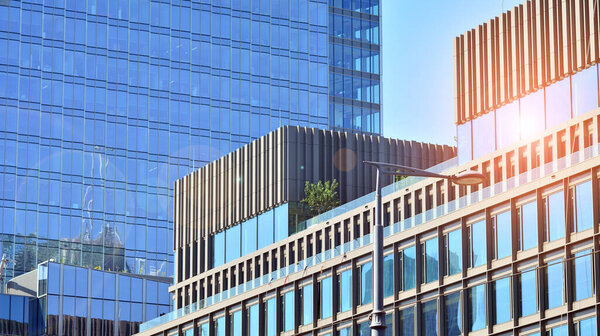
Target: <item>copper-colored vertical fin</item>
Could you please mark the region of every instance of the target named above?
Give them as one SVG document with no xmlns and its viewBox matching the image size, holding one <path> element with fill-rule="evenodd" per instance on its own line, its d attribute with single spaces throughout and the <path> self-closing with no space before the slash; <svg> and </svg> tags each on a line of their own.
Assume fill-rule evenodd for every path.
<svg viewBox="0 0 600 336">
<path fill-rule="evenodd" d="M 464 88 L 462 84 L 462 53 L 461 42 L 463 38 L 463 35 L 455 38 L 454 41 L 454 75 L 455 85 L 454 89 L 455 97 L 454 96 L 455 104 L 455 123 L 460 124 L 464 122 L 464 112 L 462 107 L 464 98 L 463 91 L 464 93 Z"/>
<path fill-rule="evenodd" d="M 493 108 L 495 105 L 494 100 L 493 69 L 494 57 L 493 53 L 494 49 L 493 44 L 493 31 L 492 20 L 489 20 L 486 25 L 485 34 L 486 58 L 485 68 L 486 68 L 485 98 L 486 102 L 485 103 L 488 108 Z"/>
<path fill-rule="evenodd" d="M 600 37 L 600 0 L 591 0 L 589 5 L 590 9 L 589 11 L 590 13 L 589 17 L 590 23 L 590 36 L 586 44 L 589 52 L 590 58 L 590 63 L 596 63 L 600 61 L 600 43 L 598 40 Z"/>
<path fill-rule="evenodd" d="M 493 57 L 493 62 L 492 66 L 493 72 L 493 97 L 495 107 L 499 107 L 502 103 L 501 96 L 501 73 L 500 75 L 501 67 L 500 69 L 501 58 L 500 54 L 501 54 L 500 42 L 501 36 L 500 29 L 500 21 L 499 17 L 495 17 L 497 18 L 492 19 L 493 29 L 492 35 Z"/>
<path fill-rule="evenodd" d="M 482 32 L 482 26 L 480 25 L 475 28 L 473 36 L 473 54 L 474 60 L 473 64 L 474 70 L 474 83 L 473 87 L 474 93 L 473 95 L 474 99 L 474 104 L 473 115 L 477 116 L 483 113 L 484 110 L 483 105 L 483 101 L 481 92 L 482 88 L 482 59 L 483 55 L 482 50 L 481 36 Z"/>
<path fill-rule="evenodd" d="M 471 74 L 472 70 L 471 63 L 471 57 L 469 49 L 471 42 L 471 37 L 472 33 L 469 31 L 465 33 L 465 38 L 463 46 L 463 63 L 465 68 L 464 81 L 465 96 L 464 101 L 464 108 L 465 120 L 471 120 L 471 106 L 472 102 L 471 93 Z"/>
<path fill-rule="evenodd" d="M 585 63 L 585 51 L 584 40 L 587 33 L 587 28 L 585 22 L 586 15 L 585 14 L 586 7 L 581 2 L 585 0 L 573 0 L 571 7 L 571 28 L 572 32 L 571 36 L 572 40 L 571 45 L 573 51 L 572 54 L 573 59 L 572 70 L 576 71 L 582 68 Z"/>
<path fill-rule="evenodd" d="M 522 47 L 523 51 L 523 93 L 531 92 L 533 89 L 533 68 L 534 70 L 533 61 L 534 49 L 532 29 L 533 25 L 532 14 L 532 1 L 527 1 L 523 7 L 523 26 L 522 30 L 523 34 L 523 43 Z"/>
</svg>

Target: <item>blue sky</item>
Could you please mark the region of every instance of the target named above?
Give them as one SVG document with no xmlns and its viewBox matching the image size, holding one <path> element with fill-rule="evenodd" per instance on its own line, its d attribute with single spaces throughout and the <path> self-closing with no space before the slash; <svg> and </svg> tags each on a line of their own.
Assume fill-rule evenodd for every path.
<svg viewBox="0 0 600 336">
<path fill-rule="evenodd" d="M 453 38 L 519 4 L 524 1 L 480 0 L 425 1 L 393 0 L 382 0 L 382 15 L 383 116 L 383 134 L 388 137 L 442 144 L 455 145 L 454 138 L 456 134 L 453 113 L 454 94 L 453 81 Z"/>
</svg>

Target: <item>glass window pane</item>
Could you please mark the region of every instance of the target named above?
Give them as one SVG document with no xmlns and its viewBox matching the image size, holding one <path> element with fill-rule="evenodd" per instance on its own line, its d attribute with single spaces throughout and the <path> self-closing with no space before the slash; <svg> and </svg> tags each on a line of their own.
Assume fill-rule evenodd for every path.
<svg viewBox="0 0 600 336">
<path fill-rule="evenodd" d="M 383 262 L 383 278 L 384 276 L 383 283 L 383 293 L 384 297 L 388 297 L 393 295 L 394 291 L 394 259 L 393 261 L 394 256 L 393 254 L 389 254 L 384 257 Z"/>
<path fill-rule="evenodd" d="M 451 294 L 446 295 L 444 300 L 445 318 L 445 323 L 444 327 L 446 331 L 446 336 L 457 336 L 461 335 L 461 301 L 460 292 L 456 292 Z"/>
<path fill-rule="evenodd" d="M 553 241 L 557 239 L 563 238 L 565 234 L 565 222 L 564 195 L 563 190 L 550 195 L 546 199 L 546 227 L 548 238 L 547 236 L 548 241 Z"/>
<path fill-rule="evenodd" d="M 538 240 L 537 201 L 522 204 L 521 209 L 520 223 L 521 221 L 521 249 L 526 250 L 537 246 Z"/>
<path fill-rule="evenodd" d="M 248 335 L 251 336 L 259 336 L 259 308 L 258 304 L 257 304 L 250 306 L 248 309 Z"/>
<path fill-rule="evenodd" d="M 313 322 L 313 284 L 309 284 L 302 287 L 301 291 L 302 299 L 302 307 L 301 305 L 302 313 L 302 324 L 304 325 L 309 324 Z"/>
<path fill-rule="evenodd" d="M 399 311 L 400 321 L 400 325 L 398 329 L 401 331 L 401 335 L 413 335 L 415 331 L 414 318 L 414 307 L 410 307 Z"/>
<path fill-rule="evenodd" d="M 567 336 L 568 334 L 568 330 L 567 325 L 563 325 L 559 326 L 551 328 L 551 332 L 550 335 L 553 336 Z"/>
<path fill-rule="evenodd" d="M 494 320 L 496 324 L 507 322 L 511 319 L 510 308 L 511 297 L 510 288 L 510 278 L 509 277 L 501 279 L 494 282 L 495 318 Z"/>
<path fill-rule="evenodd" d="M 576 218 L 575 219 L 576 231 L 579 232 L 592 228 L 593 226 L 592 188 L 591 181 L 590 180 L 586 182 L 582 183 L 575 186 L 575 198 L 571 201 L 575 203 L 573 208 L 575 209 Z"/>
<path fill-rule="evenodd" d="M 563 265 L 562 260 L 556 260 L 549 263 L 546 269 L 547 293 L 546 297 L 547 301 L 547 308 L 554 308 L 560 306 L 564 303 L 563 294 Z"/>
<path fill-rule="evenodd" d="M 209 323 L 207 322 L 202 324 L 201 324 L 199 328 L 200 336 L 209 336 Z"/>
<path fill-rule="evenodd" d="M 597 70 L 597 66 L 595 65 L 587 69 L 577 73 L 572 76 L 572 91 L 573 115 L 577 116 L 592 110 L 598 107 L 598 91 Z"/>
<path fill-rule="evenodd" d="M 421 314 L 421 328 L 423 336 L 437 336 L 437 300 L 432 300 L 423 303 L 421 307 L 422 311 Z"/>
<path fill-rule="evenodd" d="M 546 128 L 550 128 L 566 121 L 571 118 L 571 108 L 570 103 L 571 99 L 570 86 L 570 77 L 568 77 L 545 88 L 546 102 Z"/>
<path fill-rule="evenodd" d="M 496 258 L 499 259 L 510 256 L 512 253 L 512 247 L 511 240 L 512 242 L 511 225 L 511 216 L 510 211 L 506 211 L 495 216 L 495 226 L 496 231 L 495 234 Z"/>
<path fill-rule="evenodd" d="M 283 297 L 283 307 L 284 331 L 290 331 L 294 329 L 294 291 L 290 291 L 285 293 Z"/>
<path fill-rule="evenodd" d="M 485 220 L 482 220 L 471 225 L 471 242 L 472 254 L 471 259 L 472 263 L 472 267 L 480 266 L 486 264 L 486 237 Z"/>
<path fill-rule="evenodd" d="M 271 210 L 259 215 L 258 218 L 258 228 L 261 234 L 258 237 L 258 249 L 261 249 L 273 243 L 273 235 L 274 231 L 273 222 L 273 211 Z"/>
<path fill-rule="evenodd" d="M 255 217 L 246 221 L 241 224 L 242 228 L 242 255 L 246 255 L 250 253 L 255 251 L 257 246 L 257 218 Z"/>
<path fill-rule="evenodd" d="M 361 276 L 361 302 L 360 300 L 361 306 L 372 302 L 372 263 L 368 262 L 360 266 Z"/>
<path fill-rule="evenodd" d="M 403 252 L 403 289 L 407 290 L 415 288 L 416 278 L 415 279 L 416 267 L 416 263 L 415 259 L 416 255 L 416 251 L 415 246 L 411 246 L 413 247 L 406 248 Z"/>
<path fill-rule="evenodd" d="M 224 243 L 225 245 L 225 232 L 221 232 L 214 235 L 213 236 L 213 267 L 217 267 L 223 264 L 224 264 L 225 258 L 224 259 L 225 248 Z"/>
<path fill-rule="evenodd" d="M 472 159 L 471 136 L 471 123 L 470 121 L 463 124 L 457 126 L 458 150 L 458 156 L 459 164 L 466 163 Z"/>
<path fill-rule="evenodd" d="M 321 318 L 326 318 L 331 317 L 332 313 L 332 280 L 330 276 L 321 280 L 321 294 L 320 298 L 321 304 Z"/>
<path fill-rule="evenodd" d="M 277 334 L 276 325 L 277 320 L 276 309 L 276 298 L 272 298 L 265 302 L 265 315 L 266 319 L 265 324 L 266 336 L 273 336 Z"/>
<path fill-rule="evenodd" d="M 485 298 L 485 285 L 482 285 L 477 286 L 473 287 L 468 290 L 469 296 L 469 316 L 470 330 L 474 331 L 482 329 L 485 327 L 485 309 L 486 305 Z"/>
<path fill-rule="evenodd" d="M 275 241 L 279 241 L 283 239 L 288 237 L 288 202 L 274 209 L 275 217 Z"/>
<path fill-rule="evenodd" d="M 231 335 L 242 335 L 242 312 L 243 311 L 239 310 L 231 314 Z"/>
<path fill-rule="evenodd" d="M 423 260 L 425 264 L 424 266 L 425 272 L 425 283 L 427 283 L 438 280 L 438 264 L 439 260 L 438 253 L 438 240 L 436 237 L 425 242 L 424 245 L 425 254 Z"/>
<path fill-rule="evenodd" d="M 576 326 L 577 326 L 576 335 L 578 336 L 582 336 L 586 335 L 591 336 L 597 336 L 596 317 L 592 317 L 577 322 Z"/>
<path fill-rule="evenodd" d="M 447 269 L 448 275 L 453 275 L 462 272 L 462 230 L 458 229 L 448 233 L 447 236 L 447 260 L 448 264 Z"/>
<path fill-rule="evenodd" d="M 339 311 L 344 312 L 350 310 L 352 307 L 352 271 L 353 270 L 349 269 L 339 274 L 338 280 L 339 282 Z"/>
<path fill-rule="evenodd" d="M 521 139 L 529 139 L 544 130 L 544 90 L 539 90 L 520 99 L 520 127 Z"/>
<path fill-rule="evenodd" d="M 225 317 L 223 316 L 215 320 L 214 329 L 215 327 L 215 336 L 225 336 Z"/>
<path fill-rule="evenodd" d="M 500 149 L 512 144 L 518 140 L 519 137 L 518 128 L 514 125 L 518 125 L 519 117 L 519 101 L 514 101 L 499 108 L 496 112 L 497 148 Z"/>
<path fill-rule="evenodd" d="M 241 245 L 240 241 L 241 237 L 240 238 L 241 225 L 236 225 L 231 227 L 225 231 L 225 239 L 227 248 L 226 249 L 226 262 L 232 261 L 240 257 L 240 249 Z"/>
<path fill-rule="evenodd" d="M 492 112 L 481 115 L 472 122 L 473 132 L 473 159 L 476 159 L 495 150 L 495 126 L 494 113 Z M 542 109 L 543 107 L 543 100 L 542 102 Z"/>
<path fill-rule="evenodd" d="M 533 314 L 537 312 L 537 283 L 536 270 L 535 269 L 531 270 L 524 270 L 520 275 L 520 300 L 521 316 L 527 316 Z"/>
<path fill-rule="evenodd" d="M 591 297 L 593 288 L 592 287 L 592 268 L 590 250 L 585 250 L 575 254 L 573 262 L 574 266 L 574 296 L 576 301 Z"/>
</svg>

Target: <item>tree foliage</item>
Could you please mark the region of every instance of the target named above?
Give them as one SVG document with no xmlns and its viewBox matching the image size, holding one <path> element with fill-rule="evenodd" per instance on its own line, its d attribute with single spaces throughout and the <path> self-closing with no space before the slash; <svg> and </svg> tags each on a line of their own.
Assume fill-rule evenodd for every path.
<svg viewBox="0 0 600 336">
<path fill-rule="evenodd" d="M 305 182 L 305 198 L 300 201 L 307 206 L 313 217 L 334 208 L 340 204 L 339 197 L 337 191 L 339 184 L 335 179 L 332 181 L 324 181 L 326 182 L 319 181 L 315 184 L 308 181 Z"/>
</svg>

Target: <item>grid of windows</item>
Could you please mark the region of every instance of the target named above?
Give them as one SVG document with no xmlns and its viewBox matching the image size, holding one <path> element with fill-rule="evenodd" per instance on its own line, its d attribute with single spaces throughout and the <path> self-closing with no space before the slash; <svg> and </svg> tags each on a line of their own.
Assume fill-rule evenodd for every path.
<svg viewBox="0 0 600 336">
<path fill-rule="evenodd" d="M 104 0 L 84 2 L 69 0 L 38 3 L 23 1 L 0 4 L 0 152 L 2 156 L 0 186 L 0 249 L 16 262 L 6 272 L 9 278 L 32 269 L 41 261 L 52 259 L 71 264 L 144 274 L 172 275 L 172 184 L 177 178 L 284 124 L 325 128 L 336 125 L 334 115 L 343 123 L 339 126 L 379 133 L 379 30 L 378 25 L 379 1 L 361 1 L 359 5 L 333 1 L 329 4 L 339 9 L 328 30 L 328 4 L 323 0 L 223 1 L 211 4 L 205 1 L 171 4 L 142 0 L 131 2 Z M 328 92 L 330 68 L 353 68 L 348 96 L 342 99 L 342 115 L 329 114 Z M 328 35 L 334 36 L 341 51 L 329 54 Z M 354 18 L 354 12 L 362 13 L 365 19 Z M 233 250 L 226 260 L 236 257 Z M 348 48 L 351 40 L 359 44 Z M 346 118 L 354 123 L 343 125 Z"/>
<path fill-rule="evenodd" d="M 62 265 L 50 262 L 39 266 L 38 275 L 38 294 L 42 306 L 48 309 L 44 311 L 47 321 L 46 333 L 51 334 L 85 334 L 90 327 L 92 334 L 112 335 L 119 334 L 132 334 L 138 332 L 140 323 L 166 313 L 169 311 L 170 300 L 168 292 L 169 283 L 155 281 L 121 273 L 114 273 L 67 265 Z M 62 330 L 58 329 L 62 324 Z"/>
</svg>

